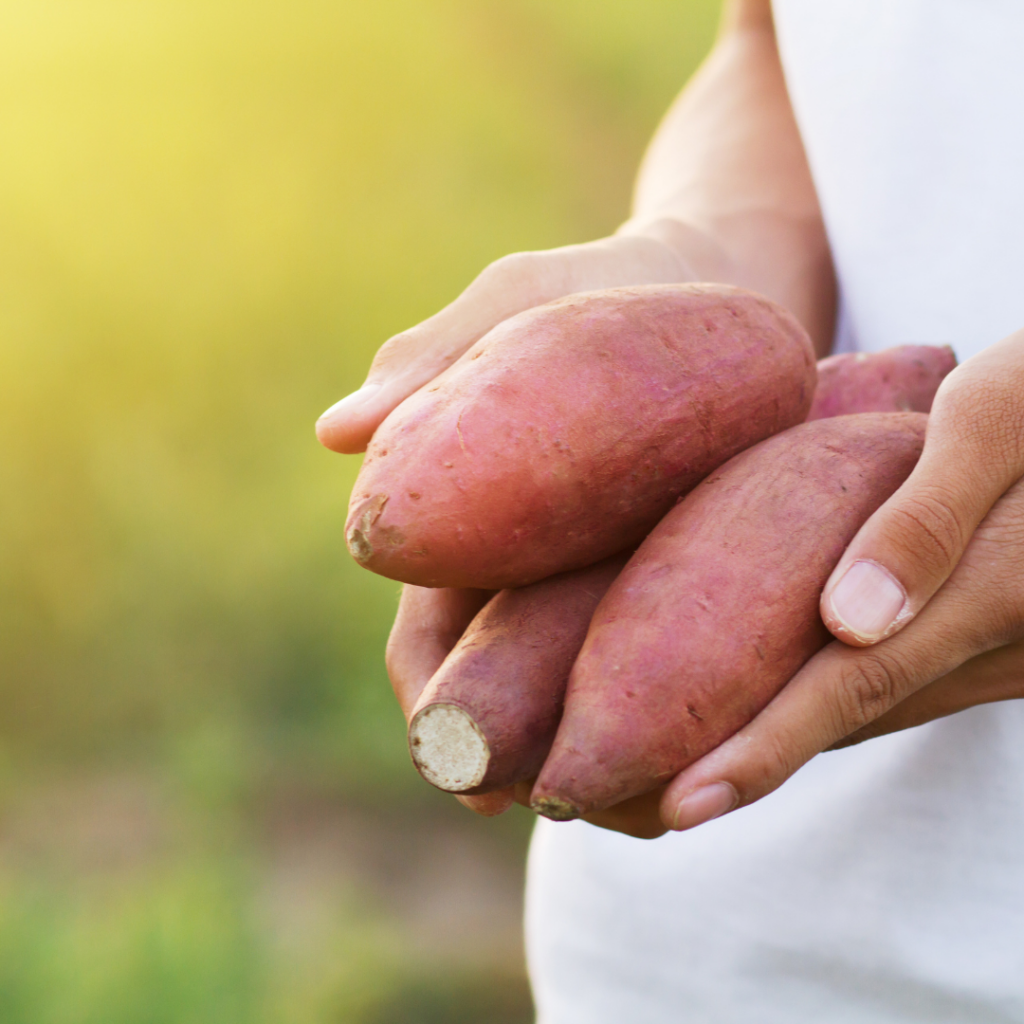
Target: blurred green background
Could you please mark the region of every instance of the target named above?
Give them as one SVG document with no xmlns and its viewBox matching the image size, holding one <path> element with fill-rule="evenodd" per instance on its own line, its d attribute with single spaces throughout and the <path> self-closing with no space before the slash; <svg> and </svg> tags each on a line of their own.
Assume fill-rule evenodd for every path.
<svg viewBox="0 0 1024 1024">
<path fill-rule="evenodd" d="M 408 765 L 401 720 L 389 694 L 381 657 L 398 587 L 355 568 L 343 550 L 342 515 L 358 462 L 318 448 L 311 425 L 321 410 L 359 383 L 378 344 L 450 301 L 483 265 L 505 252 L 581 241 L 609 232 L 626 214 L 634 166 L 661 113 L 711 43 L 717 0 L 289 0 L 1 0 L 0 9 L 0 884 L 0 1020 L 7 1024 L 427 1024 L 464 1021 L 516 1024 L 530 1020 L 518 922 L 527 814 L 480 821 L 422 783 Z"/>
</svg>

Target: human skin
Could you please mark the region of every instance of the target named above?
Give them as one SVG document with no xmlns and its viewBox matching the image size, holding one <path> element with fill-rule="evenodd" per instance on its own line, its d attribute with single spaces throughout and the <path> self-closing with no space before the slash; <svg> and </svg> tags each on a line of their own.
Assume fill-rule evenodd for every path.
<svg viewBox="0 0 1024 1024">
<path fill-rule="evenodd" d="M 909 480 L 855 537 L 823 592 L 824 621 L 840 639 L 816 656 L 749 726 L 674 780 L 667 788 L 587 818 L 594 823 L 643 837 L 697 824 L 767 794 L 819 750 L 917 724 L 979 703 L 1024 696 L 1024 633 L 988 624 L 994 598 L 1008 602 L 999 622 L 1009 622 L 1024 604 L 984 554 L 997 541 L 1007 551 L 1024 552 L 1024 528 L 1014 533 L 1015 486 L 1024 468 L 1024 336 L 1018 335 L 957 367 L 940 388 L 921 461 Z M 827 242 L 814 189 L 782 78 L 768 0 L 734 0 L 726 5 L 720 37 L 707 61 L 669 111 L 640 169 L 631 218 L 611 238 L 544 252 L 513 254 L 489 266 L 458 299 L 433 317 L 389 340 L 376 356 L 364 387 L 327 411 L 316 426 L 321 443 L 338 452 L 360 452 L 391 409 L 446 368 L 493 325 L 518 312 L 569 293 L 623 285 L 691 280 L 715 280 L 756 290 L 788 307 L 804 323 L 824 356 L 832 334 L 835 288 Z M 388 649 L 389 674 L 406 711 L 484 601 L 481 593 L 405 588 Z M 528 785 L 461 800 L 481 813 L 497 813 L 527 796 Z"/>
</svg>

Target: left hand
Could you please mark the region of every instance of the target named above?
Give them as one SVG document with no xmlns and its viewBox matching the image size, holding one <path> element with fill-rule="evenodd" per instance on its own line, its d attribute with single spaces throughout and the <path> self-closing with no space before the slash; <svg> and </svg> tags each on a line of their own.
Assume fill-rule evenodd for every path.
<svg viewBox="0 0 1024 1024">
<path fill-rule="evenodd" d="M 905 484 L 866 524 L 848 548 L 824 590 L 821 611 L 838 639 L 815 656 L 749 725 L 674 779 L 661 799 L 661 819 L 668 828 L 689 828 L 768 794 L 817 753 L 918 724 L 985 702 L 1024 697 L 1024 424 L 1024 335 L 1022 331 L 963 364 L 946 379 L 936 399 L 921 460 Z"/>
</svg>

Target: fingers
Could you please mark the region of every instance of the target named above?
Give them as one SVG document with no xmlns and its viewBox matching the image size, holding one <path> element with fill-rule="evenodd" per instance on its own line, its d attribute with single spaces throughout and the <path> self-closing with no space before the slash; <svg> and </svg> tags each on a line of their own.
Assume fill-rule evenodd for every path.
<svg viewBox="0 0 1024 1024">
<path fill-rule="evenodd" d="M 613 807 L 587 815 L 583 818 L 590 824 L 609 830 L 617 831 L 636 838 L 647 839 L 656 839 L 669 830 L 661 820 L 659 812 L 660 803 L 665 787 L 660 786 L 650 792 L 628 799 Z"/>
<path fill-rule="evenodd" d="M 866 740 L 926 723 L 980 704 L 1024 698 L 1024 643 L 1017 642 L 977 656 L 901 701 L 874 721 L 834 744 L 828 749 L 837 749 L 858 744 Z"/>
<path fill-rule="evenodd" d="M 476 615 L 492 596 L 492 591 L 442 588 L 434 589 L 405 585 L 403 589 L 395 622 L 388 640 L 385 655 L 386 667 L 397 698 L 407 721 L 420 694 Z"/>
<path fill-rule="evenodd" d="M 1024 472 L 1024 334 L 1020 332 L 963 364 L 947 377 L 935 398 L 922 457 L 907 481 L 867 522 L 848 547 L 823 590 L 821 605 L 822 619 L 837 638 L 857 647 L 876 643 L 905 627 L 924 607 L 956 567 L 975 528 L 999 498 Z"/>
<path fill-rule="evenodd" d="M 1018 483 L 997 503 L 981 525 L 952 577 L 911 628 L 874 647 L 856 648 L 835 641 L 808 662 L 765 709 L 740 732 L 675 778 L 668 786 L 659 808 L 665 826 L 685 830 L 770 793 L 814 755 L 865 729 L 916 692 L 987 651 L 1024 637 L 1024 483 Z M 949 693 L 933 692 L 915 714 L 911 707 L 906 724 L 918 724 L 918 714 L 952 711 L 1012 690 L 992 676 L 987 690 L 968 703 L 964 689 L 952 703 Z M 999 663 L 1009 672 L 1015 671 L 1012 660 Z"/>
<path fill-rule="evenodd" d="M 941 673 L 958 654 L 928 644 L 912 667 L 886 649 L 900 637 L 879 647 L 863 650 L 850 648 L 836 641 L 813 658 L 762 713 L 737 734 L 675 778 L 668 786 L 660 806 L 662 822 L 676 831 L 691 828 L 757 800 L 773 791 L 813 756 L 887 711 L 918 684 L 919 677 Z"/>
<path fill-rule="evenodd" d="M 456 799 L 467 808 L 482 816 L 493 817 L 505 813 L 515 803 L 515 792 L 513 787 L 507 787 L 486 794 L 466 796 L 467 795 L 456 795 Z"/>
<path fill-rule="evenodd" d="M 611 238 L 547 251 L 519 253 L 505 257 L 488 266 L 455 301 L 427 320 L 387 341 L 376 355 L 364 386 L 327 410 L 316 423 L 317 438 L 329 449 L 344 453 L 363 451 L 380 423 L 403 400 L 448 368 L 476 341 L 498 323 L 522 311 L 572 293 L 633 284 L 676 282 L 691 276 L 669 245 L 650 236 L 618 235 Z"/>
</svg>

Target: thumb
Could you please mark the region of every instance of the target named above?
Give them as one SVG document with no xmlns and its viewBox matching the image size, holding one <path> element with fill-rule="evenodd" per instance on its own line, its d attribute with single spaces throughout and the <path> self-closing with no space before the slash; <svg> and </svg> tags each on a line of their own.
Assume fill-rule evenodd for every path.
<svg viewBox="0 0 1024 1024">
<path fill-rule="evenodd" d="M 363 451 L 380 423 L 403 400 L 448 368 L 475 342 L 500 322 L 525 310 L 573 293 L 627 285 L 684 281 L 690 276 L 670 246 L 650 236 L 619 235 L 588 243 L 544 251 L 507 255 L 488 266 L 457 299 L 432 317 L 388 340 L 376 354 L 364 386 L 327 410 L 316 423 L 317 437 L 325 447 L 344 454 Z"/>
<path fill-rule="evenodd" d="M 875 512 L 851 542 L 823 590 L 820 609 L 825 624 L 837 638 L 854 646 L 869 646 L 899 631 L 925 607 L 955 568 L 979 523 L 1005 491 L 1021 476 L 1024 465 L 1024 331 L 963 364 L 949 375 L 936 396 L 921 457 L 912 474 L 888 501 Z"/>
</svg>

